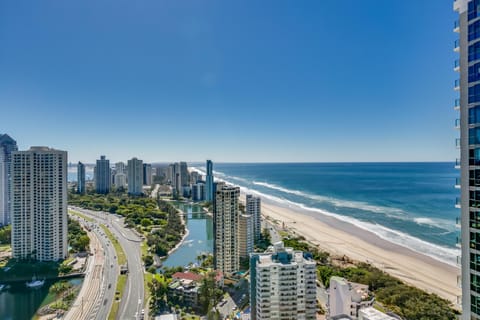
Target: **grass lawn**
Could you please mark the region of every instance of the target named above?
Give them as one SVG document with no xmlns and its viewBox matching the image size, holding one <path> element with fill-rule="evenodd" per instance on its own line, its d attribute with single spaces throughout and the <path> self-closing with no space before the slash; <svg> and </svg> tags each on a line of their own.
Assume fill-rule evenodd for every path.
<svg viewBox="0 0 480 320">
<path fill-rule="evenodd" d="M 101 224 L 101 227 L 107 236 L 113 244 L 117 255 L 118 262 L 121 266 L 122 265 L 126 264 L 126 256 L 123 249 L 120 244 L 116 238 L 112 233 L 105 225 Z"/>
<path fill-rule="evenodd" d="M 75 215 L 82 218 L 87 221 L 92 222 L 94 222 L 94 219 L 86 216 L 87 215 L 84 215 L 76 211 L 70 210 L 68 210 L 68 213 L 74 215 Z"/>
<path fill-rule="evenodd" d="M 117 316 L 118 311 L 120 304 L 120 299 L 122 298 L 126 283 L 127 277 L 127 275 L 119 275 L 117 284 L 116 288 L 116 292 L 119 292 L 115 294 L 115 300 L 112 305 L 108 318 L 110 320 L 115 320 Z M 118 298 L 119 300 L 116 299 Z"/>
</svg>

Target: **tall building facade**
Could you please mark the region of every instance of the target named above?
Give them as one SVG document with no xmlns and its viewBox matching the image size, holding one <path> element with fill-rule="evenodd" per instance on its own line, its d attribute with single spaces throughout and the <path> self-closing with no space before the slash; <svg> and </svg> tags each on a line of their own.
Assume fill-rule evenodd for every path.
<svg viewBox="0 0 480 320">
<path fill-rule="evenodd" d="M 252 195 L 246 195 L 246 213 L 252 216 L 253 222 L 253 227 L 254 241 L 258 241 L 261 235 L 261 199 L 260 197 L 256 197 Z"/>
<path fill-rule="evenodd" d="M 125 173 L 116 173 L 114 177 L 114 184 L 117 189 L 120 188 L 124 188 L 124 190 L 127 186 L 127 177 Z"/>
<path fill-rule="evenodd" d="M 269 319 L 288 320 L 294 319 L 303 320 L 312 320 L 316 319 L 316 263 L 309 254 L 284 247 L 283 242 L 277 242 L 264 253 L 255 253 L 251 255 L 250 262 L 250 294 L 251 320 L 258 320 Z"/>
<path fill-rule="evenodd" d="M 136 158 L 132 158 L 131 160 L 128 160 L 128 193 L 134 195 L 141 195 L 143 191 L 142 186 L 143 188 L 143 161 Z"/>
<path fill-rule="evenodd" d="M 0 226 L 10 224 L 11 218 L 10 210 L 11 198 L 11 160 L 12 152 L 17 151 L 17 145 L 16 141 L 6 134 L 0 134 Z"/>
<path fill-rule="evenodd" d="M 254 250 L 253 216 L 248 214 L 240 214 L 239 217 L 238 238 L 239 244 L 239 258 L 245 259 L 249 258 L 250 252 L 251 254 Z"/>
<path fill-rule="evenodd" d="M 86 190 L 85 181 L 85 166 L 82 162 L 78 162 L 77 167 L 77 193 L 82 194 L 84 194 Z"/>
<path fill-rule="evenodd" d="M 41 261 L 55 261 L 67 258 L 67 152 L 43 147 L 33 147 L 27 151 L 16 151 L 12 153 L 12 200 L 11 204 L 12 222 L 12 254 L 15 259 L 26 259 L 30 258 Z"/>
<path fill-rule="evenodd" d="M 215 235 L 214 242 L 214 262 L 215 268 L 225 273 L 230 274 L 239 271 L 239 246 L 238 235 L 239 213 L 239 202 L 240 188 L 223 185 L 216 190 L 213 217 L 214 231 Z"/>
<path fill-rule="evenodd" d="M 462 289 L 462 295 L 458 300 L 462 305 L 462 319 L 480 319 L 480 75 L 479 71 L 480 63 L 480 0 L 455 0 L 453 9 L 460 15 L 454 26 L 454 31 L 458 32 L 459 36 L 454 45 L 454 51 L 458 52 L 459 56 L 454 65 L 454 70 L 459 71 L 459 79 L 455 81 L 454 89 L 460 93 L 455 102 L 454 109 L 459 110 L 460 116 L 456 123 L 456 127 L 460 129 L 460 137 L 456 142 L 457 147 L 460 148 L 460 158 L 455 165 L 461 169 L 461 176 L 457 186 L 461 186 L 461 195 L 457 202 L 456 206 L 461 208 L 461 236 L 459 240 L 461 244 L 461 268 L 462 274 L 459 279 Z"/>
<path fill-rule="evenodd" d="M 206 163 L 206 180 L 205 191 L 206 193 L 205 200 L 208 201 L 212 202 L 215 194 L 214 189 L 213 182 L 214 184 L 213 171 L 213 164 L 211 160 L 207 160 Z"/>
<path fill-rule="evenodd" d="M 143 184 L 147 186 L 148 186 L 152 185 L 152 168 L 151 164 L 143 164 Z"/>
<path fill-rule="evenodd" d="M 126 166 L 124 162 L 119 162 L 115 163 L 115 172 L 116 174 L 121 173 L 126 174 Z"/>
<path fill-rule="evenodd" d="M 110 192 L 111 184 L 111 170 L 109 161 L 106 157 L 102 155 L 99 160 L 96 160 L 95 175 L 95 189 L 96 193 L 102 194 L 106 194 Z"/>
</svg>

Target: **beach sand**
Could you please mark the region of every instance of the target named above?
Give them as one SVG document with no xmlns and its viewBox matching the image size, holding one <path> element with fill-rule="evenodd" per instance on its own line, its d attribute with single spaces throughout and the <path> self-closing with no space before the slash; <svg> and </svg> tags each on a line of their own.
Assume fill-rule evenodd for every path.
<svg viewBox="0 0 480 320">
<path fill-rule="evenodd" d="M 319 246 L 319 248 L 334 255 L 345 256 L 357 261 L 367 262 L 407 283 L 424 290 L 438 295 L 456 304 L 457 298 L 461 293 L 461 289 L 457 287 L 457 276 L 460 272 L 459 268 L 439 261 L 401 246 L 384 240 L 372 233 L 346 222 L 327 216 L 318 216 L 312 217 L 301 208 L 293 206 L 280 206 L 262 198 L 262 215 L 277 222 L 281 228 L 283 222 L 286 229 L 304 237 L 310 242 Z"/>
</svg>

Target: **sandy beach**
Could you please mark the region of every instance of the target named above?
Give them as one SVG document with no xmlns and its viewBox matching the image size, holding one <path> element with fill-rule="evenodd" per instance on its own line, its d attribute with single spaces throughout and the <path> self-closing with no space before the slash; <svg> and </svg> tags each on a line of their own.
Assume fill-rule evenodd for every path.
<svg viewBox="0 0 480 320">
<path fill-rule="evenodd" d="M 457 267 L 441 262 L 430 257 L 384 240 L 374 234 L 353 225 L 328 216 L 313 217 L 303 212 L 301 208 L 290 206 L 280 206 L 266 200 L 262 199 L 262 214 L 272 220 L 277 221 L 279 226 L 285 223 L 285 228 L 305 237 L 310 242 L 319 246 L 319 248 L 329 252 L 334 255 L 345 255 L 351 259 L 370 263 L 394 276 L 414 286 L 429 292 L 435 293 L 455 304 L 461 291 L 457 286 L 457 276 L 460 272 Z"/>
</svg>

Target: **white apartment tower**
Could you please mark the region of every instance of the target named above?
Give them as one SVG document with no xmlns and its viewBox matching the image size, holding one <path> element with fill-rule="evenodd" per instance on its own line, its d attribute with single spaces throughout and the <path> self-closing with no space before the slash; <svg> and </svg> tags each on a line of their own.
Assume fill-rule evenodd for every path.
<svg viewBox="0 0 480 320">
<path fill-rule="evenodd" d="M 248 214 L 240 214 L 239 217 L 238 237 L 239 245 L 239 258 L 247 259 L 254 250 L 253 216 Z"/>
<path fill-rule="evenodd" d="M 16 151 L 12 153 L 12 181 L 11 188 L 12 200 L 11 204 L 12 222 L 12 253 L 14 258 L 21 259 L 33 259 L 41 261 L 55 261 L 67 258 L 67 152 L 43 147 L 32 147 L 27 151 Z"/>
<path fill-rule="evenodd" d="M 224 273 L 230 274 L 239 271 L 239 245 L 238 236 L 239 214 L 239 202 L 240 188 L 231 186 L 220 185 L 215 193 L 214 214 L 214 231 L 215 235 L 214 240 L 214 259 L 215 269 L 222 271 Z"/>
<path fill-rule="evenodd" d="M 316 319 L 316 264 L 309 254 L 284 247 L 283 242 L 277 242 L 264 253 L 255 253 L 251 255 L 250 264 L 250 294 L 251 316 L 251 320 L 262 320 L 266 319 L 287 320 L 295 319 L 302 320 L 312 320 Z"/>
<path fill-rule="evenodd" d="M 141 195 L 143 190 L 143 161 L 136 158 L 132 158 L 131 160 L 128 160 L 128 193 L 132 195 Z"/>
<path fill-rule="evenodd" d="M 11 177 L 11 156 L 12 152 L 17 150 L 17 146 L 16 141 L 6 134 L 0 134 L 0 225 L 6 225 L 10 224 L 10 213 L 11 195 L 10 191 Z"/>
<path fill-rule="evenodd" d="M 261 235 L 261 201 L 260 197 L 256 197 L 252 195 L 248 194 L 250 195 L 246 195 L 246 213 L 252 216 L 253 220 L 253 227 L 254 241 L 258 241 Z"/>
</svg>

